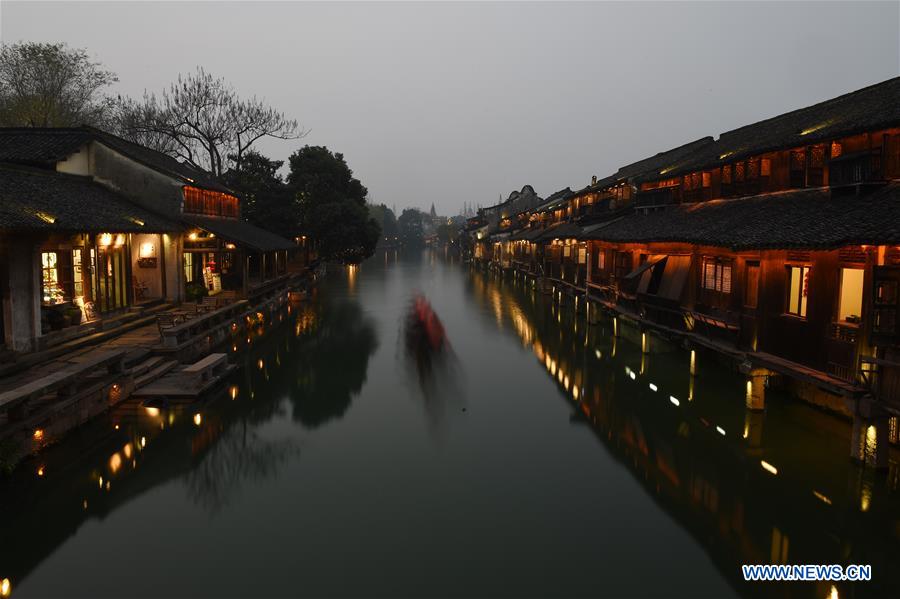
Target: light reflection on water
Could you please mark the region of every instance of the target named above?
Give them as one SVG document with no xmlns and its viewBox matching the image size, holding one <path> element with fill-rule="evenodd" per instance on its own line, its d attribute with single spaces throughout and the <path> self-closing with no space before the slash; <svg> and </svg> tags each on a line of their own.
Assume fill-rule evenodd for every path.
<svg viewBox="0 0 900 599">
<path fill-rule="evenodd" d="M 895 468 L 886 477 L 848 463 L 849 425 L 771 392 L 766 413 L 744 410 L 744 379 L 705 357 L 651 340 L 651 353 L 642 353 L 640 333 L 614 320 L 588 326 L 583 304 L 575 314 L 570 299 L 545 296 L 523 279 L 502 279 L 436 258 L 408 259 L 391 250 L 353 270 L 332 272 L 314 297 L 285 311 L 283 323 L 259 321 L 250 339 L 234 339 L 243 369 L 199 406 L 124 405 L 16 472 L 0 492 L 0 580 L 8 576 L 14 597 L 72 593 L 71 580 L 83 595 L 372 595 L 377 594 L 686 596 L 769 593 L 802 598 L 897 593 L 898 519 Z M 840 583 L 746 586 L 738 580 L 740 563 L 872 563 L 876 582 L 852 589 Z M 429 297 L 451 338 L 453 358 L 426 371 L 402 349 L 402 318 L 415 290 Z"/>
</svg>

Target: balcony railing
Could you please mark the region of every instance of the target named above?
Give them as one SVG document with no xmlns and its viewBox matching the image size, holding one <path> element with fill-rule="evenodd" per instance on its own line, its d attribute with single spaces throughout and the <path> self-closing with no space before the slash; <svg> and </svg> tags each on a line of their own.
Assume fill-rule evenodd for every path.
<svg viewBox="0 0 900 599">
<path fill-rule="evenodd" d="M 865 151 L 846 154 L 831 160 L 829 166 L 829 184 L 834 187 L 864 183 L 879 182 L 883 180 L 882 158 L 880 150 Z"/>
<path fill-rule="evenodd" d="M 652 189 L 640 191 L 637 195 L 635 205 L 638 208 L 679 204 L 680 187 L 662 187 L 660 188 Z"/>
</svg>

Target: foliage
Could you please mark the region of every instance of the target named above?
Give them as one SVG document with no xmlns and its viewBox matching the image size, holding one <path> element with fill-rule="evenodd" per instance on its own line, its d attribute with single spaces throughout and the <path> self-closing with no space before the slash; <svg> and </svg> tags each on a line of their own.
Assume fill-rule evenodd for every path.
<svg viewBox="0 0 900 599">
<path fill-rule="evenodd" d="M 394 242 L 399 233 L 396 216 L 392 210 L 382 203 L 377 205 L 369 205 L 369 212 L 371 216 L 380 226 L 381 232 L 381 236 L 385 242 Z"/>
<path fill-rule="evenodd" d="M 416 249 L 424 247 L 424 227 L 425 215 L 419 210 L 415 208 L 405 208 L 398 219 L 398 223 L 399 235 L 401 243 L 405 248 Z"/>
<path fill-rule="evenodd" d="M 439 241 L 444 244 L 449 243 L 456 242 L 460 233 L 460 228 L 454 224 L 445 224 L 438 225 L 436 232 Z"/>
<path fill-rule="evenodd" d="M 70 127 L 84 124 L 102 126 L 110 112 L 112 100 L 102 94 L 102 90 L 118 80 L 115 74 L 101 68 L 100 63 L 92 61 L 84 49 L 70 49 L 64 44 L 26 42 L 0 45 L 0 126 L 13 127 Z"/>
<path fill-rule="evenodd" d="M 316 241 L 320 258 L 355 265 L 373 254 L 380 234 L 379 224 L 370 216 L 366 204 L 367 189 L 354 176 L 341 153 L 333 153 L 323 146 L 305 146 L 289 157 L 290 171 L 286 181 L 298 201 L 301 230 L 312 237 Z"/>
<path fill-rule="evenodd" d="M 128 139 L 166 153 L 220 176 L 231 167 L 241 169 L 244 158 L 255 142 L 264 137 L 295 139 L 304 136 L 307 132 L 301 129 L 297 121 L 288 118 L 256 97 L 242 98 L 224 78 L 216 78 L 201 68 L 194 73 L 179 76 L 177 81 L 159 95 L 145 93 L 141 101 L 119 97 L 116 119 L 117 132 Z"/>
<path fill-rule="evenodd" d="M 296 236 L 301 229 L 299 205 L 294 194 L 278 173 L 284 162 L 270 159 L 251 148 L 243 157 L 240 168 L 232 168 L 222 176 L 222 180 L 227 186 L 240 192 L 242 196 L 241 211 L 244 218 L 255 225 L 289 238 Z"/>
<path fill-rule="evenodd" d="M 187 283 L 185 290 L 186 297 L 190 301 L 196 301 L 208 295 L 208 290 L 204 284 L 197 282 Z"/>
</svg>

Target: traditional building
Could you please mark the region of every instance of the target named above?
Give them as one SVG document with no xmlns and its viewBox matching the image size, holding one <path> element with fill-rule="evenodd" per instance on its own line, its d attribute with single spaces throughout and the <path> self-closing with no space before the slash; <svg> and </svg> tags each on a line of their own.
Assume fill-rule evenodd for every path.
<svg viewBox="0 0 900 599">
<path fill-rule="evenodd" d="M 37 349 L 41 336 L 63 325 L 105 318 L 149 302 L 185 300 L 191 285 L 212 294 L 228 289 L 243 297 L 266 291 L 286 276 L 288 255 L 297 245 L 241 220 L 239 197 L 208 174 L 168 156 L 91 127 L 61 129 L 0 129 L 0 163 L 4 174 L 0 183 L 4 255 L 2 279 L 4 306 L 3 337 L 8 348 L 18 350 Z M 63 311 L 68 319 L 57 317 Z"/>
<path fill-rule="evenodd" d="M 540 274 L 551 290 L 586 296 L 590 303 L 643 329 L 694 347 L 705 346 L 734 359 L 748 374 L 747 404 L 750 409 L 763 408 L 766 384 L 783 377 L 797 395 L 856 418 L 854 445 L 860 455 L 870 438 L 898 440 L 897 418 L 887 419 L 877 414 L 900 415 L 900 328 L 897 323 L 900 295 L 900 108 L 900 82 L 898 78 L 722 134 L 717 140 L 709 136 L 623 167 L 614 174 L 527 214 L 530 227 L 510 237 L 522 244 L 521 255 L 542 255 Z M 525 272 L 534 272 L 533 262 L 515 259 L 515 266 Z"/>
</svg>

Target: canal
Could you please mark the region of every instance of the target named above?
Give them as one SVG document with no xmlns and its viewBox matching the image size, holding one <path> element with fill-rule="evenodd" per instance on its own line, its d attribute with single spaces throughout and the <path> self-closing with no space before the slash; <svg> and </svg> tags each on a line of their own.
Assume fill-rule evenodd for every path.
<svg viewBox="0 0 900 599">
<path fill-rule="evenodd" d="M 827 597 L 900 596 L 900 516 L 895 469 L 879 475 L 848 460 L 849 423 L 772 392 L 764 415 L 744 411 L 744 378 L 705 354 L 698 354 L 696 376 L 690 376 L 690 353 L 653 340 L 650 354 L 642 354 L 640 333 L 607 320 L 589 327 L 582 307 L 541 294 L 525 281 L 476 271 L 454 259 L 431 253 L 410 257 L 384 251 L 360 267 L 329 272 L 314 296 L 228 349 L 242 367 L 227 384 L 197 406 L 142 406 L 126 402 L 0 480 L 0 579 L 9 578 L 13 597 L 196 596 L 740 596 Z M 872 583 L 743 583 L 741 563 L 872 564 Z M 405 342 L 404 321 L 415 292 L 427 295 L 447 330 L 453 351 L 440 358 L 410 353 Z"/>
</svg>

